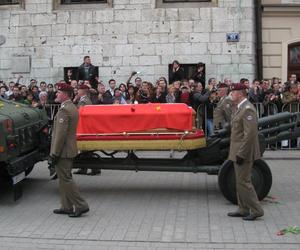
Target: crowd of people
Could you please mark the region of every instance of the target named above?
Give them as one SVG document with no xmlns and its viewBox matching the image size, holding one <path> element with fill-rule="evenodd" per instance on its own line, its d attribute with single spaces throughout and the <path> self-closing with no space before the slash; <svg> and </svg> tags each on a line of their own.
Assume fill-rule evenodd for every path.
<svg viewBox="0 0 300 250">
<path fill-rule="evenodd" d="M 115 79 L 110 79 L 107 86 L 95 75 L 94 67 L 91 68 L 90 58 L 88 56 L 84 58 L 84 62 L 79 68 L 79 79 L 66 78 L 58 83 L 63 82 L 69 84 L 73 87 L 73 95 L 72 100 L 76 105 L 83 96 L 88 96 L 92 104 L 118 104 L 149 103 L 184 103 L 192 107 L 197 110 L 200 104 L 206 105 L 208 119 L 213 119 L 213 111 L 222 96 L 228 95 L 232 83 L 231 79 L 227 78 L 221 83 L 215 78 L 209 78 L 206 84 L 205 79 L 205 75 L 204 64 L 198 63 L 196 71 L 190 78 L 184 78 L 183 71 L 178 61 L 174 61 L 169 84 L 165 77 L 161 77 L 154 83 L 145 80 L 138 76 L 137 72 L 132 72 L 126 82 L 118 84 Z M 282 106 L 287 103 L 299 102 L 300 98 L 300 83 L 297 78 L 296 74 L 292 74 L 286 82 L 279 81 L 281 80 L 275 77 L 270 80 L 260 80 L 256 79 L 251 82 L 247 79 L 240 79 L 240 82 L 246 85 L 248 89 L 248 98 L 251 103 L 261 103 L 266 106 L 271 103 L 276 105 L 278 111 L 282 111 Z M 16 80 L 6 83 L 0 80 L 0 94 L 2 98 L 30 105 L 33 107 L 43 107 L 54 104 L 57 90 L 57 84 L 47 83 L 43 81 L 39 83 L 33 78 L 28 84 L 20 84 L 21 75 Z"/>
</svg>

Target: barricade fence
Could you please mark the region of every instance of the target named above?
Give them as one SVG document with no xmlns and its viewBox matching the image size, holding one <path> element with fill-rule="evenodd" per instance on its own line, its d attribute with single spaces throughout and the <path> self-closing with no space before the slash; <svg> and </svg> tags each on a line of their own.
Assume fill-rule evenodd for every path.
<svg viewBox="0 0 300 250">
<path fill-rule="evenodd" d="M 261 103 L 253 103 L 257 113 L 258 118 L 276 114 L 282 112 L 300 112 L 300 102 L 293 102 L 285 104 L 279 109 L 276 104 L 272 103 L 265 104 Z M 196 113 L 196 128 L 203 128 L 204 132 L 207 137 L 214 132 L 212 127 L 213 119 L 212 114 L 215 107 L 210 104 L 208 108 L 204 103 L 198 106 Z M 280 149 L 300 149 L 300 138 L 292 140 L 285 140 L 281 142 L 274 144 L 267 145 L 267 149 L 273 149 L 271 150 Z"/>
</svg>

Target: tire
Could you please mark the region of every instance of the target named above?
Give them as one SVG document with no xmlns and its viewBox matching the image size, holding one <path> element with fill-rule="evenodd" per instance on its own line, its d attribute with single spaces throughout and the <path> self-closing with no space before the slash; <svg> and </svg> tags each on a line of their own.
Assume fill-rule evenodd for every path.
<svg viewBox="0 0 300 250">
<path fill-rule="evenodd" d="M 272 184 L 272 174 L 270 169 L 266 162 L 260 159 L 254 162 L 252 170 L 252 182 L 257 194 L 259 201 L 265 198 L 269 192 L 271 188 Z M 224 197 L 232 203 L 237 205 L 236 186 L 234 169 L 232 161 L 226 160 L 221 167 L 218 176 L 218 182 L 220 190 Z"/>
</svg>

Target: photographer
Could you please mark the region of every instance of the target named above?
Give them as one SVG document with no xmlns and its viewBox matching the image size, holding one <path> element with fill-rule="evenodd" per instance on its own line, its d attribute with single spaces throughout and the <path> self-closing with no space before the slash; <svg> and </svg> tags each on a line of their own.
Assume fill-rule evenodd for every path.
<svg viewBox="0 0 300 250">
<path fill-rule="evenodd" d="M 151 95 L 148 84 L 147 82 L 142 82 L 142 84 L 141 89 L 138 90 L 136 96 L 136 101 L 139 103 L 147 103 L 151 102 Z"/>
</svg>

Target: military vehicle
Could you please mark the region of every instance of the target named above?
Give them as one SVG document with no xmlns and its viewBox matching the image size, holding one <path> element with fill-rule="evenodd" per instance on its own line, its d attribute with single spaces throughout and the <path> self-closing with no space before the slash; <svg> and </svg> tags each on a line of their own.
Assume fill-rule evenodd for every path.
<svg viewBox="0 0 300 250">
<path fill-rule="evenodd" d="M 37 108 L 32 108 L 27 105 L 16 102 L 5 100 L 1 98 L 0 101 L 0 129 L 1 133 L 0 140 L 0 176 L 1 178 L 9 181 L 13 186 L 15 200 L 19 198 L 22 195 L 21 182 L 32 170 L 36 162 L 43 160 L 48 156 L 49 146 L 48 126 L 47 128 L 48 120 L 45 110 Z"/>
<path fill-rule="evenodd" d="M 202 172 L 209 174 L 218 175 L 218 181 L 221 192 L 231 203 L 236 203 L 235 175 L 232 162 L 227 160 L 230 141 L 229 136 L 230 128 L 225 128 L 218 131 L 211 138 L 205 138 L 203 131 L 192 126 L 191 121 L 193 112 L 179 105 L 172 109 L 170 104 L 147 104 L 143 106 L 139 104 L 137 105 L 103 106 L 84 106 L 80 110 L 79 126 L 77 132 L 77 141 L 78 147 L 81 152 L 74 161 L 74 168 L 107 169 L 145 171 Z M 300 137 L 300 113 L 293 113 L 285 112 L 276 115 L 260 118 L 258 124 L 261 154 L 263 155 L 267 144 Z M 261 159 L 254 162 L 252 173 L 252 181 L 260 200 L 266 197 L 272 187 L 272 173 L 265 160 Z M 137 151 L 146 151 L 170 150 L 185 151 L 181 159 L 167 158 L 145 158 L 137 155 Z M 179 127 L 174 127 L 172 123 L 179 123 Z M 142 127 L 146 130 L 141 131 Z"/>
</svg>

